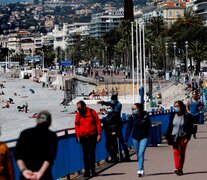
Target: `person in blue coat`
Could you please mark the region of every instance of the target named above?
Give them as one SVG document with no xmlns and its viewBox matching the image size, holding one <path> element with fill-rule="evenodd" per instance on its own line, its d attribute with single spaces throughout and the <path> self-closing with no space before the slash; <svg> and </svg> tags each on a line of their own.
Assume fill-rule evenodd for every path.
<svg viewBox="0 0 207 180">
<path fill-rule="evenodd" d="M 135 149 L 138 161 L 138 169 L 137 174 L 140 178 L 141 177 L 144 175 L 144 158 L 145 152 L 148 142 L 149 133 L 151 126 L 151 122 L 147 113 L 144 109 L 143 104 L 137 103 L 135 103 L 132 108 L 132 114 L 129 118 L 126 135 L 126 141 L 128 141 L 130 135 L 132 132 L 132 140 L 134 148 Z"/>
</svg>

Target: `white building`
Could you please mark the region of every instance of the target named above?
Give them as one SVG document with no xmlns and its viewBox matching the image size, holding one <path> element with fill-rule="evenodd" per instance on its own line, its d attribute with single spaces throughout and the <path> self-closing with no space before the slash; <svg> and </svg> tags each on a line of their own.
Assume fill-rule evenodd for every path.
<svg viewBox="0 0 207 180">
<path fill-rule="evenodd" d="M 69 27 L 69 33 L 68 46 L 72 46 L 80 41 L 81 41 L 87 36 L 89 36 L 90 29 L 89 28 L 89 24 L 87 23 L 73 23 L 75 24 L 71 24 L 67 27 Z"/>
<path fill-rule="evenodd" d="M 59 27 L 59 25 L 55 25 L 53 32 L 54 42 L 54 48 L 55 50 L 58 46 L 59 47 L 63 50 L 65 50 L 67 47 L 68 46 L 69 32 L 68 24 L 64 23 L 62 28 Z"/>
<path fill-rule="evenodd" d="M 207 26 L 207 1 L 205 0 L 196 0 L 195 2 L 194 0 L 193 7 L 194 11 L 200 16 Z"/>
<path fill-rule="evenodd" d="M 8 36 L 2 35 L 0 35 L 0 47 L 3 48 L 7 48 L 8 40 Z"/>
<path fill-rule="evenodd" d="M 121 10 L 113 11 L 109 11 L 102 13 L 93 14 L 92 17 L 92 19 L 90 23 L 90 36 L 96 38 L 100 37 L 107 32 L 108 32 L 113 29 L 119 26 L 120 22 L 124 19 L 124 12 L 121 8 Z"/>
<path fill-rule="evenodd" d="M 37 36 L 34 38 L 35 50 L 40 49 L 43 45 L 48 46 L 52 45 L 53 47 L 54 43 L 54 37 L 52 33 L 49 33 L 45 35 L 41 35 Z"/>
<path fill-rule="evenodd" d="M 64 0 L 44 0 L 44 6 L 53 7 L 61 6 L 59 7 L 61 7 L 65 5 L 66 3 L 66 1 Z"/>
</svg>

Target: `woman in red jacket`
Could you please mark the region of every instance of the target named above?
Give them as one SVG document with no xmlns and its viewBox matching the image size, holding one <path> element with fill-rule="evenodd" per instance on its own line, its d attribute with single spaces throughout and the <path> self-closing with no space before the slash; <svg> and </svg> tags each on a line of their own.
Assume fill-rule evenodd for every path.
<svg viewBox="0 0 207 180">
<path fill-rule="evenodd" d="M 92 176 L 96 176 L 95 167 L 95 155 L 96 143 L 100 141 L 101 139 L 101 125 L 100 120 L 96 111 L 91 109 L 87 107 L 84 101 L 79 101 L 77 104 L 77 108 L 78 112 L 76 115 L 75 124 L 76 136 L 78 141 L 81 144 L 83 152 L 83 156 L 85 171 L 84 177 L 90 177 L 90 172 L 91 170 Z"/>
</svg>

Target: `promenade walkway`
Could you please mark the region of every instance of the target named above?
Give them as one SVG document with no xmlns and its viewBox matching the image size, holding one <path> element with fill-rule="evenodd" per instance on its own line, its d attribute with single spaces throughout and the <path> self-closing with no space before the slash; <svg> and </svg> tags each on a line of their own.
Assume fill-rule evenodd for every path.
<svg viewBox="0 0 207 180">
<path fill-rule="evenodd" d="M 178 176 L 173 173 L 174 169 L 173 152 L 171 147 L 165 144 L 163 144 L 158 147 L 154 147 L 148 148 L 146 153 L 145 168 L 145 176 L 141 178 L 148 180 L 177 180 L 175 179 L 184 180 L 207 180 L 207 124 L 199 126 L 199 131 L 197 135 L 197 139 L 192 138 L 188 145 L 186 155 L 186 161 L 184 167 L 184 176 Z M 136 156 L 131 156 L 132 162 L 126 163 L 122 163 L 118 164 L 107 170 L 103 172 L 93 179 L 96 180 L 134 180 L 138 178 L 136 174 L 137 169 L 137 165 Z"/>
</svg>

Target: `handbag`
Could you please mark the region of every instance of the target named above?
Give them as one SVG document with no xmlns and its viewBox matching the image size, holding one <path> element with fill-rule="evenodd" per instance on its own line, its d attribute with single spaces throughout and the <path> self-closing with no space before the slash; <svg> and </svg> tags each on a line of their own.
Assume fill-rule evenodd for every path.
<svg viewBox="0 0 207 180">
<path fill-rule="evenodd" d="M 172 135 L 168 137 L 167 141 L 168 145 L 176 145 L 178 141 L 178 136 L 176 135 Z"/>
</svg>

